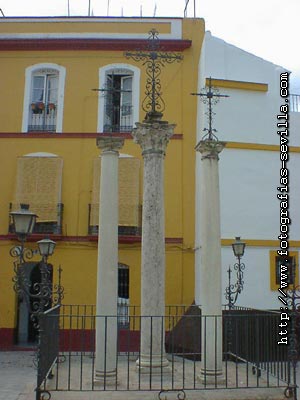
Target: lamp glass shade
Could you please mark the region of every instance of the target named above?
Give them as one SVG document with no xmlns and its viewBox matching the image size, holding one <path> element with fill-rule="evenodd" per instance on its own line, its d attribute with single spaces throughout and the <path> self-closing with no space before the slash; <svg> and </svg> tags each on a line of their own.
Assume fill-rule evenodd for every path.
<svg viewBox="0 0 300 400">
<path fill-rule="evenodd" d="M 30 211 L 29 210 L 29 206 L 24 204 L 21 204 L 21 206 L 20 210 L 16 211 L 10 212 L 10 214 L 13 220 L 14 230 L 17 235 L 26 235 L 32 233 L 34 228 L 37 216 L 36 214 Z"/>
<path fill-rule="evenodd" d="M 39 252 L 41 256 L 45 256 L 47 257 L 52 255 L 54 251 L 56 244 L 53 240 L 46 238 L 37 242 L 39 250 Z"/>
<path fill-rule="evenodd" d="M 244 252 L 246 244 L 243 242 L 241 242 L 240 237 L 236 237 L 235 240 L 236 241 L 232 244 L 232 248 L 235 256 L 238 257 L 242 257 L 244 254 Z"/>
</svg>

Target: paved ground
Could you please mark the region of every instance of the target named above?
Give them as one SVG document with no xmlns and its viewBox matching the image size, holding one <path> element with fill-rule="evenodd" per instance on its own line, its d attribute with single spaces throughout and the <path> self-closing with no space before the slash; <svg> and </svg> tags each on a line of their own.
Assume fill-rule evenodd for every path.
<svg viewBox="0 0 300 400">
<path fill-rule="evenodd" d="M 36 371 L 33 364 L 33 351 L 27 351 L 21 352 L 15 351 L 10 352 L 0 352 L 0 400 L 25 400 L 34 399 L 34 390 L 36 378 Z"/>
<path fill-rule="evenodd" d="M 33 351 L 19 352 L 0 352 L 0 400 L 35 400 L 35 393 L 36 371 L 33 364 Z M 283 389 L 249 389 L 245 388 L 240 390 L 216 390 L 186 391 L 186 400 L 231 400 L 235 399 L 250 400 L 284 400 Z M 130 392 L 124 391 L 114 392 L 116 391 L 103 392 L 99 391 L 95 392 L 79 392 L 81 391 L 73 392 L 54 392 L 53 390 L 51 400 L 122 400 L 136 400 L 140 399 L 147 400 L 151 400 L 158 399 L 158 391 L 150 392 Z M 161 400 L 178 400 L 177 396 L 177 392 L 169 392 L 161 396 Z M 300 375 L 298 371 L 299 380 Z"/>
</svg>

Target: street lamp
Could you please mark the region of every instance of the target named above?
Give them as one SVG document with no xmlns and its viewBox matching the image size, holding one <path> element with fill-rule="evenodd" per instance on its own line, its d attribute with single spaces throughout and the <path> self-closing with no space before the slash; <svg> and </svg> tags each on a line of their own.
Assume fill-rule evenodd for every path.
<svg viewBox="0 0 300 400">
<path fill-rule="evenodd" d="M 232 271 L 229 265 L 228 274 L 228 286 L 226 287 L 225 294 L 226 300 L 228 300 L 228 305 L 229 309 L 232 309 L 237 300 L 238 296 L 243 289 L 244 282 L 243 279 L 243 272 L 245 268 L 245 264 L 240 262 L 242 257 L 243 257 L 246 243 L 241 241 L 240 237 L 236 237 L 234 243 L 232 243 L 232 247 L 234 254 L 238 261 L 234 265 L 234 269 L 236 272 L 237 280 L 235 284 L 231 283 L 231 277 Z"/>
<path fill-rule="evenodd" d="M 54 295 L 58 295 L 54 303 L 59 303 L 62 298 L 63 293 L 63 289 L 60 284 L 61 274 L 61 268 L 59 268 L 59 280 L 58 285 L 55 285 L 55 291 L 53 291 L 52 286 L 51 271 L 47 263 L 48 257 L 53 254 L 56 244 L 53 240 L 46 238 L 37 242 L 39 254 L 42 256 L 42 260 L 39 264 L 39 268 L 41 276 L 41 281 L 33 283 L 25 268 L 27 260 L 31 259 L 37 251 L 25 247 L 24 245 L 29 234 L 33 232 L 34 226 L 36 221 L 37 215 L 29 210 L 29 205 L 25 204 L 20 204 L 20 210 L 9 212 L 12 218 L 14 230 L 21 244 L 11 247 L 10 254 L 14 259 L 14 275 L 13 279 L 15 291 L 21 300 L 24 299 L 27 304 L 29 312 L 32 314 L 32 318 L 40 312 L 44 311 L 47 306 L 50 305 L 53 300 Z"/>
<path fill-rule="evenodd" d="M 37 242 L 38 247 L 40 255 L 42 256 L 44 262 L 47 263 L 48 256 L 50 256 L 53 254 L 56 244 L 57 243 L 48 238 L 46 238 Z"/>
<path fill-rule="evenodd" d="M 32 233 L 34 228 L 37 216 L 36 214 L 30 211 L 29 210 L 29 205 L 27 204 L 20 204 L 20 210 L 10 212 L 10 216 L 12 217 L 13 223 L 13 228 L 19 240 L 23 245 L 26 240 L 27 236 Z"/>
<path fill-rule="evenodd" d="M 235 256 L 240 260 L 240 259 L 244 254 L 244 252 L 246 244 L 243 242 L 241 242 L 240 237 L 236 237 L 235 241 L 236 242 L 232 243 L 232 248 Z"/>
<path fill-rule="evenodd" d="M 17 235 L 18 239 L 21 243 L 21 246 L 15 246 L 10 249 L 10 255 L 15 258 L 14 265 L 14 270 L 16 274 L 15 278 L 13 280 L 15 284 L 14 287 L 16 291 L 21 282 L 18 276 L 19 275 L 18 271 L 21 266 L 25 263 L 25 258 L 30 259 L 33 255 L 33 250 L 24 248 L 24 243 L 26 242 L 27 236 L 31 234 L 33 231 L 37 215 L 29 210 L 29 204 L 20 204 L 20 210 L 16 211 L 12 211 L 9 213 L 12 219 L 13 225 L 13 232 Z M 26 281 L 26 278 L 24 273 L 24 277 Z"/>
<path fill-rule="evenodd" d="M 53 293 L 51 276 L 52 272 L 48 264 L 48 257 L 52 255 L 56 246 L 56 242 L 48 238 L 46 238 L 37 242 L 39 254 L 42 256 L 42 260 L 39 265 L 41 276 L 41 280 L 40 284 L 35 285 L 34 292 L 30 295 L 37 298 L 37 311 L 42 312 L 46 309 L 51 307 L 52 297 Z"/>
</svg>

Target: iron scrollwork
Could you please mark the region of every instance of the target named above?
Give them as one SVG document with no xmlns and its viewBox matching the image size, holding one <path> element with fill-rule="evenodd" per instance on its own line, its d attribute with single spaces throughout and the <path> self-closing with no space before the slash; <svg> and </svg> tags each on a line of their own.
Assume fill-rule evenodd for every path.
<svg viewBox="0 0 300 400">
<path fill-rule="evenodd" d="M 180 400 L 185 400 L 186 398 L 186 394 L 184 390 L 182 389 L 175 389 L 171 390 L 161 390 L 158 395 L 159 400 L 167 400 L 167 396 L 166 394 L 171 392 L 174 393 L 174 392 L 177 393 L 177 399 Z M 161 396 L 164 395 L 164 397 Z"/>
<path fill-rule="evenodd" d="M 126 52 L 125 56 L 132 59 L 137 62 L 142 62 L 142 65 L 146 67 L 146 77 L 147 75 L 145 91 L 145 97 L 142 103 L 142 107 L 146 114 L 146 118 L 161 116 L 165 108 L 165 103 L 162 97 L 162 86 L 160 77 L 162 68 L 167 64 L 170 64 L 175 62 L 179 62 L 184 58 L 180 53 L 164 52 L 161 45 L 157 30 L 151 29 L 149 33 L 147 48 L 143 51 L 130 52 Z"/>
<path fill-rule="evenodd" d="M 26 264 L 36 253 L 36 251 L 29 248 L 25 248 L 23 242 L 21 245 L 15 246 L 10 250 L 10 254 L 14 259 L 13 263 L 14 275 L 12 279 L 14 291 L 18 294 L 20 301 L 25 301 L 32 321 L 36 329 L 39 329 L 38 320 L 38 315 L 53 305 L 60 304 L 63 297 L 64 289 L 61 283 L 61 276 L 62 270 L 60 265 L 58 269 L 58 283 L 53 285 L 51 277 L 52 272 L 45 258 L 39 263 L 39 269 L 41 278 L 40 282 L 31 283 L 31 280 L 26 270 Z"/>
<path fill-rule="evenodd" d="M 42 389 L 38 389 L 38 395 L 39 400 L 50 400 L 51 398 L 51 394 L 48 390 Z"/>
<path fill-rule="evenodd" d="M 231 283 L 231 277 L 232 271 L 229 265 L 228 274 L 228 285 L 225 290 L 225 297 L 227 301 L 228 299 L 228 306 L 230 310 L 235 304 L 240 293 L 242 292 L 244 284 L 243 277 L 245 268 L 245 264 L 240 262 L 235 263 L 234 265 L 234 269 L 236 272 L 237 279 L 235 283 Z"/>
<path fill-rule="evenodd" d="M 218 88 L 212 86 L 212 80 L 210 76 L 208 86 L 202 89 L 202 92 L 198 93 L 190 93 L 193 95 L 199 96 L 204 105 L 208 105 L 208 108 L 205 114 L 207 116 L 208 124 L 208 128 L 204 128 L 203 131 L 206 132 L 202 139 L 203 140 L 213 140 L 218 141 L 218 137 L 214 134 L 218 131 L 212 127 L 213 117 L 217 113 L 213 112 L 212 106 L 217 104 L 223 96 L 225 98 L 230 96 L 221 94 L 220 93 Z"/>
<path fill-rule="evenodd" d="M 24 300 L 27 301 L 28 299 L 30 288 L 30 283 L 26 273 L 25 267 L 25 263 L 33 257 L 34 253 L 33 249 L 26 248 L 22 245 L 15 246 L 10 249 L 10 254 L 14 259 L 13 265 L 14 269 L 14 275 L 12 279 L 14 291 L 17 293 L 22 301 Z"/>
</svg>

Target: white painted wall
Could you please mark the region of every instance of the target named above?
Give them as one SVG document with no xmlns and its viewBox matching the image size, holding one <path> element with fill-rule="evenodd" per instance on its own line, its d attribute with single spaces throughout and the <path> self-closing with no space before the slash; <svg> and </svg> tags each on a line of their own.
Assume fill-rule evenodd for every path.
<svg viewBox="0 0 300 400">
<path fill-rule="evenodd" d="M 280 73 L 285 72 L 285 69 L 236 47 L 227 43 L 220 39 L 213 37 L 208 31 L 205 36 L 204 71 L 205 76 L 221 79 L 268 84 L 268 92 L 257 92 L 246 90 L 228 89 L 220 88 L 221 92 L 230 96 L 228 99 L 224 99 L 216 105 L 215 109 L 216 115 L 214 124 L 219 133 L 219 138 L 223 140 L 240 142 L 278 144 L 277 130 L 276 125 L 276 116 L 279 112 L 282 101 L 280 97 Z"/>
<path fill-rule="evenodd" d="M 268 84 L 268 92 L 257 92 L 245 90 L 219 88 L 221 93 L 228 94 L 229 98 L 223 99 L 213 108 L 216 113 L 213 124 L 218 131 L 217 136 L 221 141 L 273 145 L 279 145 L 280 138 L 277 134 L 277 116 L 280 112 L 280 107 L 284 102 L 279 93 L 280 85 L 279 76 L 285 69 L 253 55 L 212 36 L 207 31 L 199 65 L 199 91 L 204 86 L 205 78 L 211 78 Z M 280 203 L 276 197 L 279 184 L 280 160 L 278 151 L 241 149 L 226 149 L 220 154 L 219 169 L 220 178 L 221 238 L 227 239 L 239 236 L 245 239 L 268 240 L 276 240 L 279 234 Z M 270 271 L 269 252 L 278 248 L 247 246 L 243 260 L 246 265 L 244 289 L 237 304 L 259 308 L 278 308 L 282 305 L 279 301 L 277 291 L 270 291 Z M 290 172 L 290 216 L 292 220 L 290 227 L 290 240 L 300 240 L 300 209 L 299 205 L 300 193 L 300 153 L 291 153 L 287 165 Z M 195 298 L 197 303 L 201 305 L 201 296 L 199 281 L 201 277 L 201 239 L 199 230 L 201 218 L 200 211 L 200 180 L 201 166 L 200 155 L 197 153 L 196 166 L 196 249 L 196 254 Z M 230 263 L 232 267 L 235 261 L 231 247 L 223 247 L 222 256 L 223 302 L 225 303 L 225 288 L 228 283 L 227 269 Z M 289 145 L 300 146 L 300 113 L 290 113 L 290 130 Z M 204 116 L 203 104 L 198 100 L 198 141 L 201 137 L 203 128 L 207 126 Z"/>
<path fill-rule="evenodd" d="M 270 151 L 231 149 L 224 149 L 220 156 L 219 166 L 220 172 L 221 226 L 221 234 L 224 239 L 241 235 L 246 239 L 276 240 L 279 233 L 279 212 L 280 203 L 276 196 L 278 192 L 280 162 L 278 152 Z M 300 166 L 300 159 L 299 154 L 291 153 L 289 164 L 291 185 L 290 192 L 290 206 L 289 211 L 293 222 L 289 230 L 290 240 L 300 240 L 300 209 L 299 205 L 300 193 L 300 185 L 297 177 Z"/>
</svg>

